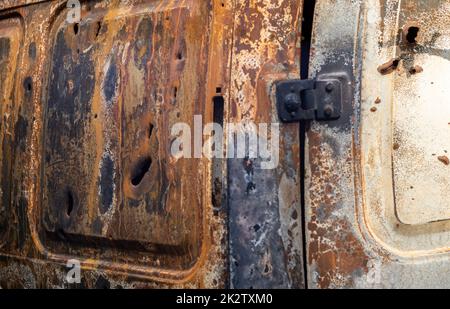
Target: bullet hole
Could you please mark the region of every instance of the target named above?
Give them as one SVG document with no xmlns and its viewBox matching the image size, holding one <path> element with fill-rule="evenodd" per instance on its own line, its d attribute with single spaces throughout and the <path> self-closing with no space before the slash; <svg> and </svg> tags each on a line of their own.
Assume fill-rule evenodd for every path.
<svg viewBox="0 0 450 309">
<path fill-rule="evenodd" d="M 398 67 L 400 63 L 400 59 L 393 59 L 388 62 L 378 67 L 378 72 L 383 75 L 386 75 L 391 73 L 395 71 Z"/>
<path fill-rule="evenodd" d="M 393 148 L 395 151 L 399 150 L 400 148 L 400 144 L 396 143 L 394 143 Z"/>
<path fill-rule="evenodd" d="M 252 192 L 256 190 L 256 186 L 253 182 L 249 182 L 247 185 L 247 187 L 246 191 L 247 195 L 248 195 Z"/>
<path fill-rule="evenodd" d="M 74 200 L 73 195 L 71 191 L 68 191 L 67 194 L 67 215 L 70 217 L 74 207 Z"/>
<path fill-rule="evenodd" d="M 100 34 L 100 32 L 102 27 L 102 23 L 100 21 L 98 22 L 97 23 L 97 27 L 95 37 L 97 38 Z"/>
<path fill-rule="evenodd" d="M 409 70 L 410 75 L 411 74 L 412 75 L 417 74 L 423 72 L 423 68 L 421 66 L 417 65 L 413 67 Z"/>
<path fill-rule="evenodd" d="M 24 81 L 24 87 L 26 91 L 27 94 L 31 94 L 32 90 L 32 79 L 31 77 L 27 77 Z"/>
<path fill-rule="evenodd" d="M 79 23 L 75 23 L 73 27 L 74 34 L 77 35 L 78 35 L 79 31 Z"/>
<path fill-rule="evenodd" d="M 375 107 L 373 107 L 369 110 L 372 112 L 376 112 L 377 110 L 377 108 Z"/>
<path fill-rule="evenodd" d="M 178 60 L 182 60 L 183 58 L 183 56 L 181 52 L 178 52 L 177 54 L 177 58 Z"/>
<path fill-rule="evenodd" d="M 173 95 L 174 99 L 176 99 L 178 94 L 178 88 L 176 87 L 174 87 Z"/>
<path fill-rule="evenodd" d="M 253 228 L 255 232 L 258 232 L 260 229 L 261 228 L 259 224 L 256 224 L 256 226 L 255 224 Z"/>
<path fill-rule="evenodd" d="M 148 136 L 149 140 L 151 138 L 153 134 L 154 126 L 155 125 L 151 124 L 149 126 L 148 132 Z"/>
<path fill-rule="evenodd" d="M 406 28 L 405 35 L 406 41 L 410 44 L 416 44 L 417 42 L 416 40 L 419 32 L 420 30 L 420 28 L 416 26 L 410 26 Z"/>
<path fill-rule="evenodd" d="M 375 104 L 380 104 L 381 102 L 381 100 L 378 96 L 376 100 L 375 99 Z"/>
<path fill-rule="evenodd" d="M 149 170 L 151 166 L 152 162 L 151 158 L 147 157 L 138 162 L 138 163 L 133 170 L 131 177 L 131 182 L 133 186 L 138 186 L 142 181 L 142 180 Z"/>
<path fill-rule="evenodd" d="M 94 119 L 97 119 L 98 118 L 98 114 L 95 114 L 94 117 Z"/>
</svg>

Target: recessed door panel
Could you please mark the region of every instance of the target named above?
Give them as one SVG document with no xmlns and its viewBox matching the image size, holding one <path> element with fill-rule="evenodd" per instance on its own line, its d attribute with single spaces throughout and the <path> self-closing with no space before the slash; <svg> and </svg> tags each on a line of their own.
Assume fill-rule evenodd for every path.
<svg viewBox="0 0 450 309">
<path fill-rule="evenodd" d="M 54 25 L 46 110 L 46 124 L 44 134 L 44 175 L 42 209 L 43 222 L 46 233 L 46 244 L 50 250 L 61 251 L 59 243 L 77 243 L 80 247 L 116 248 L 130 252 L 149 252 L 155 256 L 164 255 L 159 262 L 162 267 L 186 269 L 192 266 L 198 258 L 201 250 L 204 201 L 203 188 L 205 176 L 199 159 L 175 160 L 171 153 L 171 128 L 178 122 L 192 123 L 195 114 L 203 115 L 203 96 L 206 73 L 207 52 L 202 47 L 202 41 L 207 39 L 206 33 L 191 38 L 191 33 L 208 27 L 208 17 L 199 9 L 193 9 L 194 1 L 183 2 L 163 9 L 157 7 L 158 2 L 152 1 L 145 5 L 139 5 L 130 11 L 113 11 L 108 14 L 94 5 L 80 23 L 68 24 L 62 15 Z M 172 261 L 178 256 L 178 264 Z M 192 72 L 196 72 L 194 82 Z"/>
<path fill-rule="evenodd" d="M 419 3 L 415 5 L 414 14 L 409 14 L 414 4 L 410 1 L 402 4 L 399 25 L 402 30 L 402 40 L 396 44 L 397 49 L 395 58 L 400 60 L 398 71 L 392 76 L 393 92 L 392 102 L 393 118 L 393 165 L 396 207 L 399 220 L 404 224 L 417 225 L 450 219 L 450 119 L 450 92 L 447 86 L 450 69 L 450 23 L 444 13 L 449 11 L 450 3 L 443 1 L 432 3 Z"/>
</svg>

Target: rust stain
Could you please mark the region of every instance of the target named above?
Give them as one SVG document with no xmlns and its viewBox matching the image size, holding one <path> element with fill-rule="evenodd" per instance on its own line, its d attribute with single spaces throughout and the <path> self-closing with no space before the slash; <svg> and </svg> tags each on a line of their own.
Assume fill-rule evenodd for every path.
<svg viewBox="0 0 450 309">
<path fill-rule="evenodd" d="M 311 214 L 309 218 L 307 228 L 310 234 L 308 248 L 308 264 L 317 271 L 317 284 L 320 288 L 347 287 L 353 286 L 354 274 L 358 272 L 367 273 L 368 269 L 367 264 L 369 259 L 361 242 L 354 234 L 352 225 L 345 219 L 334 215 L 340 202 L 342 192 L 339 186 L 341 175 L 334 173 L 333 162 L 334 158 L 323 139 L 320 133 L 310 132 L 309 137 L 310 148 L 309 153 L 311 173 L 310 187 L 309 187 Z"/>
<path fill-rule="evenodd" d="M 449 164 L 450 166 L 450 159 L 446 156 L 439 156 L 438 159 L 439 161 L 448 166 Z"/>
<path fill-rule="evenodd" d="M 411 68 L 409 72 L 410 72 L 411 76 L 412 75 L 416 74 L 421 73 L 423 72 L 423 68 L 421 66 L 417 65 L 415 65 L 415 66 Z"/>
</svg>

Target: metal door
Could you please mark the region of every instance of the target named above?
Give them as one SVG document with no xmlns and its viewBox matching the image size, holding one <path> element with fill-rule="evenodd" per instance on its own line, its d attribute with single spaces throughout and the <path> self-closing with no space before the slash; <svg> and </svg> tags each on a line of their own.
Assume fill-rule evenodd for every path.
<svg viewBox="0 0 450 309">
<path fill-rule="evenodd" d="M 450 118 L 449 91 L 446 85 L 450 69 L 449 1 L 392 0 L 372 1 L 324 1 L 317 1 L 314 26 L 312 59 L 310 65 L 312 77 L 322 73 L 341 71 L 351 78 L 351 97 L 344 102 L 343 113 L 339 120 L 325 123 L 313 122 L 307 132 L 306 173 L 306 216 L 308 281 L 311 288 L 441 288 L 450 286 L 448 273 L 450 268 L 448 248 L 450 243 L 449 206 L 449 193 L 450 173 L 449 166 Z"/>
<path fill-rule="evenodd" d="M 224 14 L 228 9 L 217 2 L 195 1 L 82 1 L 80 22 L 67 22 L 71 8 L 66 1 L 47 1 L 25 6 L 25 1 L 10 1 L 2 4 L 1 22 L 2 52 L 2 112 L 6 120 L 2 126 L 3 158 L 2 188 L 3 192 L 2 213 L 2 265 L 0 269 L 1 285 L 5 287 L 56 287 L 71 286 L 66 279 L 68 260 L 79 261 L 82 271 L 82 279 L 76 287 L 150 287 L 179 286 L 218 287 L 226 285 L 226 246 L 220 245 L 226 238 L 223 214 L 213 214 L 210 206 L 211 194 L 209 183 L 210 165 L 205 159 L 175 160 L 169 155 L 170 129 L 175 122 L 192 123 L 194 115 L 202 115 L 207 121 L 211 116 L 209 103 L 218 85 L 224 84 L 224 92 L 229 88 L 221 73 L 216 76 L 211 73 L 220 67 L 212 56 L 223 48 L 221 44 L 212 46 L 210 41 L 216 26 L 211 20 L 213 13 Z M 12 148 L 9 139 L 11 132 L 14 140 Z M 226 52 L 221 60 L 226 64 Z"/>
<path fill-rule="evenodd" d="M 243 121 L 262 123 L 278 122 L 272 93 L 275 80 L 298 77 L 300 69 L 300 26 L 302 3 L 296 0 L 271 1 L 183 0 L 81 1 L 79 22 L 68 21 L 74 1 L 7 0 L 0 3 L 0 109 L 1 115 L 0 284 L 1 288 L 118 287 L 300 287 L 304 285 L 301 211 L 300 202 L 299 125 L 280 128 L 280 166 L 267 171 L 259 168 L 260 159 L 210 160 L 204 157 L 186 160 L 170 156 L 171 129 L 176 122 L 194 126 L 194 116 L 202 116 L 204 123 L 215 121 L 224 124 Z M 81 265 L 81 282 L 67 282 L 68 270 L 77 262 Z"/>
</svg>

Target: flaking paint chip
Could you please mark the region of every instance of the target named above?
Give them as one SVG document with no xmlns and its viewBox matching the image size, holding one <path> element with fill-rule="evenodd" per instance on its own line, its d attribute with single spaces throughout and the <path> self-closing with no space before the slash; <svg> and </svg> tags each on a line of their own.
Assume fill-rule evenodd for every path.
<svg viewBox="0 0 450 309">
<path fill-rule="evenodd" d="M 438 157 L 439 161 L 448 166 L 449 164 L 450 166 L 450 159 L 446 156 L 440 156 Z"/>
<path fill-rule="evenodd" d="M 423 72 L 423 68 L 421 66 L 417 65 L 413 67 L 410 70 L 410 74 L 414 75 L 415 74 L 421 73 Z"/>
<path fill-rule="evenodd" d="M 398 67 L 400 63 L 400 59 L 395 59 L 395 58 L 379 66 L 378 69 L 377 69 L 380 74 L 385 75 L 389 74 L 397 70 Z"/>
</svg>

